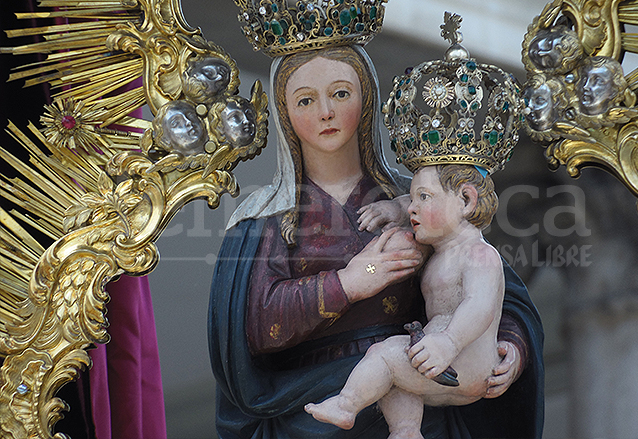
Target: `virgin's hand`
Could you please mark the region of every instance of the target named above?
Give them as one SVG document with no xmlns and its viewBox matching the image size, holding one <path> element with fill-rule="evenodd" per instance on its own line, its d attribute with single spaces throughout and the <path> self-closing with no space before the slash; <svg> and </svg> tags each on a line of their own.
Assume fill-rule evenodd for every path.
<svg viewBox="0 0 638 439">
<path fill-rule="evenodd" d="M 358 254 L 353 257 L 345 268 L 337 272 L 341 283 L 349 301 L 353 303 L 373 296 L 392 284 L 403 280 L 413 275 L 421 264 L 423 260 L 423 254 L 417 249 L 393 250 L 382 251 L 385 244 L 398 229 L 392 229 L 375 238 Z"/>
<path fill-rule="evenodd" d="M 379 229 L 386 231 L 394 227 L 404 227 L 409 225 L 409 216 L 405 200 L 409 205 L 409 198 L 404 200 L 404 197 L 398 197 L 392 200 L 384 200 L 372 203 L 361 208 L 357 212 L 360 216 L 358 220 L 360 231 L 366 230 L 369 232 L 373 232 Z"/>
<path fill-rule="evenodd" d="M 521 356 L 514 344 L 504 341 L 498 341 L 498 352 L 502 359 L 500 363 L 493 369 L 493 374 L 488 380 L 488 389 L 485 398 L 495 398 L 502 395 L 516 379 L 521 366 Z"/>
</svg>

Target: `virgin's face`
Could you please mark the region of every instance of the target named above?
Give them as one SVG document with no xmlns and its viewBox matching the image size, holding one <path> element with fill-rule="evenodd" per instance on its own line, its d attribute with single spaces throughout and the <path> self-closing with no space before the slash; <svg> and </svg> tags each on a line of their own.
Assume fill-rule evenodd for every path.
<svg viewBox="0 0 638 439">
<path fill-rule="evenodd" d="M 310 150 L 316 153 L 329 154 L 338 152 L 345 148 L 358 148 L 357 129 L 360 121 L 362 108 L 362 96 L 360 80 L 353 67 L 343 62 L 318 57 L 303 65 L 291 75 L 286 86 L 286 105 L 292 126 L 300 140 L 303 154 Z"/>
</svg>

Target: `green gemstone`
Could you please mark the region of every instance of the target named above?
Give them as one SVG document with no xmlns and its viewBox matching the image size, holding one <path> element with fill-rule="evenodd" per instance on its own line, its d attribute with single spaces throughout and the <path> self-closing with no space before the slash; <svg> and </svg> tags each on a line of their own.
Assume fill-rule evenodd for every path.
<svg viewBox="0 0 638 439">
<path fill-rule="evenodd" d="M 286 39 L 284 37 L 280 37 L 279 40 L 278 40 L 281 45 L 285 45 L 286 43 Z"/>
<path fill-rule="evenodd" d="M 280 22 L 284 31 L 287 31 L 289 28 L 289 23 L 285 20 L 281 20 Z"/>
<path fill-rule="evenodd" d="M 313 26 L 313 25 L 312 21 L 308 20 L 305 20 L 304 25 L 305 30 L 309 31 L 312 30 Z"/>
<path fill-rule="evenodd" d="M 337 10 L 333 10 L 331 14 L 332 18 L 335 19 L 339 16 L 339 12 Z"/>
<path fill-rule="evenodd" d="M 469 84 L 468 89 L 469 94 L 474 95 L 476 94 L 476 87 L 472 85 L 470 85 Z"/>
<path fill-rule="evenodd" d="M 433 152 L 434 154 L 438 154 L 439 150 L 438 152 L 438 149 L 434 149 Z"/>
<path fill-rule="evenodd" d="M 271 7 L 272 12 L 277 12 L 278 10 L 278 6 L 276 4 L 272 4 Z"/>
<path fill-rule="evenodd" d="M 365 25 L 362 23 L 357 23 L 355 27 L 355 28 L 357 32 L 361 32 L 365 29 Z"/>
<path fill-rule="evenodd" d="M 351 22 L 352 18 L 350 14 L 349 10 L 345 10 L 341 12 L 339 17 L 341 25 L 343 26 L 347 26 Z"/>
<path fill-rule="evenodd" d="M 440 132 L 437 130 L 432 130 L 428 132 L 428 141 L 431 143 L 429 144 L 435 145 L 439 143 L 440 141 Z"/>
<path fill-rule="evenodd" d="M 401 109 L 399 106 L 396 110 L 396 114 L 397 116 L 401 116 Z"/>
<path fill-rule="evenodd" d="M 460 77 L 461 82 L 465 83 L 468 82 L 469 77 L 468 76 L 467 74 L 462 74 L 461 79 Z"/>
<path fill-rule="evenodd" d="M 461 136 L 461 140 L 462 144 L 467 145 L 469 142 L 469 136 L 468 134 L 464 134 Z"/>
<path fill-rule="evenodd" d="M 477 66 L 475 62 L 471 61 L 470 61 L 466 63 L 466 68 L 467 66 L 468 70 L 472 71 L 476 70 Z"/>
<path fill-rule="evenodd" d="M 371 20 L 372 20 L 376 19 L 377 13 L 377 8 L 376 6 L 372 6 L 370 10 L 370 12 L 369 16 Z"/>
<path fill-rule="evenodd" d="M 390 146 L 391 150 L 394 152 L 396 152 L 397 149 L 396 144 L 396 140 L 392 140 Z"/>
<path fill-rule="evenodd" d="M 344 35 L 348 35 L 350 32 L 350 28 L 347 26 L 346 26 L 342 28 L 341 33 Z"/>
<path fill-rule="evenodd" d="M 402 91 L 401 90 L 397 90 L 396 95 L 397 98 L 401 98 L 402 94 Z"/>
<path fill-rule="evenodd" d="M 463 99 L 460 103 L 461 107 L 464 109 L 466 109 L 468 105 L 466 101 L 464 100 Z"/>
<path fill-rule="evenodd" d="M 325 36 L 329 36 L 332 35 L 333 31 L 334 30 L 330 27 L 326 27 L 324 30 L 324 34 Z"/>
<path fill-rule="evenodd" d="M 281 36 L 283 33 L 283 29 L 281 25 L 277 20 L 273 20 L 270 25 L 271 27 L 272 32 L 277 36 Z"/>
<path fill-rule="evenodd" d="M 509 103 L 507 102 L 505 102 L 503 107 L 503 111 L 507 111 L 509 108 Z"/>
<path fill-rule="evenodd" d="M 349 11 L 350 11 L 350 15 L 352 19 L 356 18 L 358 14 L 357 8 L 353 7 L 351 7 Z"/>
<path fill-rule="evenodd" d="M 472 103 L 470 107 L 471 111 L 475 111 L 478 110 L 479 105 L 477 104 L 479 103 L 475 102 L 473 103 Z"/>
<path fill-rule="evenodd" d="M 266 21 L 265 23 L 264 21 L 264 28 L 266 31 L 269 30 L 270 26 L 270 22 Z"/>
<path fill-rule="evenodd" d="M 407 159 L 407 154 L 403 154 L 402 157 L 402 159 Z"/>
<path fill-rule="evenodd" d="M 312 14 L 309 17 L 309 19 L 313 24 L 316 20 L 316 15 Z"/>
<path fill-rule="evenodd" d="M 494 130 L 490 133 L 490 145 L 494 146 L 498 140 L 498 131 Z"/>
</svg>

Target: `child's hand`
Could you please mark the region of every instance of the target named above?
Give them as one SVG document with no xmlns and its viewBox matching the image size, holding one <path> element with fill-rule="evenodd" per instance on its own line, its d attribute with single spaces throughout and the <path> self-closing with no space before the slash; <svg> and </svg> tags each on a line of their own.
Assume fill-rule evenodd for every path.
<svg viewBox="0 0 638 439">
<path fill-rule="evenodd" d="M 431 379 L 445 371 L 460 352 L 450 337 L 444 332 L 427 334 L 407 352 L 411 361 L 411 365 L 426 377 Z"/>
<path fill-rule="evenodd" d="M 404 227 L 409 226 L 409 215 L 407 211 L 407 205 L 409 205 L 409 197 L 403 196 L 390 200 L 384 200 L 372 203 L 363 207 L 357 212 L 360 216 L 358 220 L 360 231 L 366 230 L 369 232 L 373 232 L 379 229 L 385 231 L 397 226 Z"/>
</svg>

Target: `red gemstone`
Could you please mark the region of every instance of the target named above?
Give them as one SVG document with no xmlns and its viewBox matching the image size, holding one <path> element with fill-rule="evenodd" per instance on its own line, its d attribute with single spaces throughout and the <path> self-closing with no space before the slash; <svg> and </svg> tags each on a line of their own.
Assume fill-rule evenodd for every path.
<svg viewBox="0 0 638 439">
<path fill-rule="evenodd" d="M 67 115 L 66 115 L 62 117 L 61 122 L 61 123 L 64 128 L 69 130 L 74 128 L 76 124 L 76 121 L 73 116 Z"/>
</svg>

